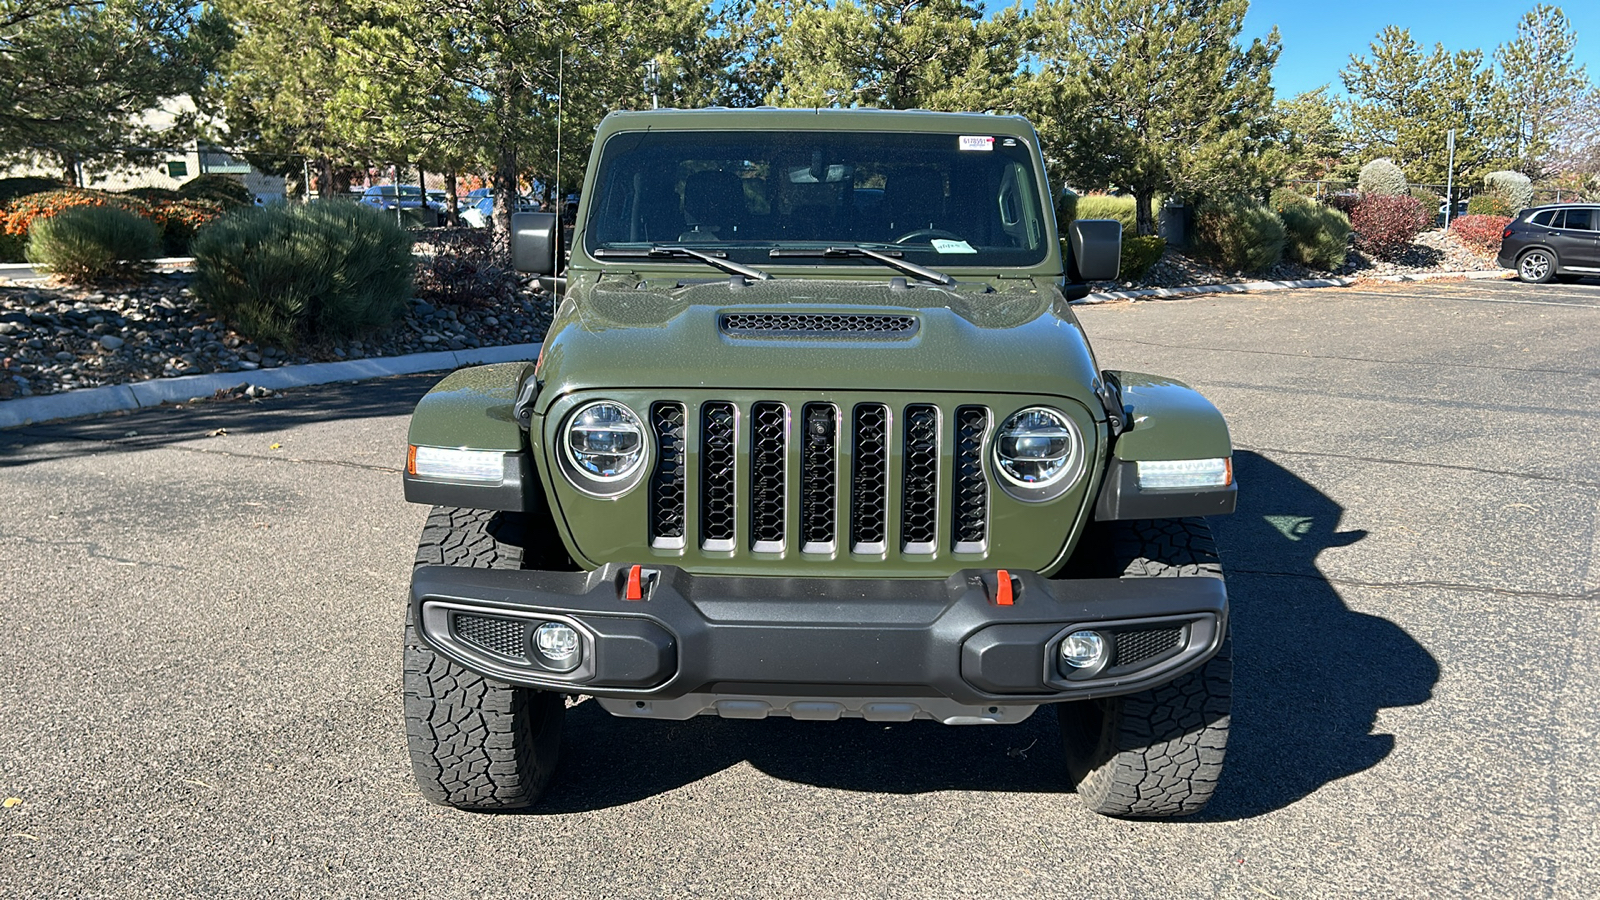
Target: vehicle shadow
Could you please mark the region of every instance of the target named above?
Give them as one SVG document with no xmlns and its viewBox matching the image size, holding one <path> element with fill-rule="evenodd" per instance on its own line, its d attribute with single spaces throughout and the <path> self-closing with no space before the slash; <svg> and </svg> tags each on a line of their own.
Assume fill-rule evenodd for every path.
<svg viewBox="0 0 1600 900">
<path fill-rule="evenodd" d="M 1339 531 L 1343 508 L 1305 480 L 1258 454 L 1239 450 L 1233 459 L 1241 490 L 1237 514 L 1212 520 L 1228 579 L 1234 640 L 1236 692 L 1224 785 L 1202 817 L 1209 819 L 1245 818 L 1285 807 L 1328 783 L 1373 767 L 1394 749 L 1394 735 L 1372 732 L 1379 709 L 1427 703 L 1441 673 L 1436 659 L 1401 627 L 1386 619 L 1350 610 L 1317 566 L 1317 557 L 1325 549 L 1347 546 L 1366 538 L 1364 530 Z"/>
<path fill-rule="evenodd" d="M 1234 462 L 1242 490 L 1237 514 L 1211 520 L 1229 574 L 1236 681 L 1230 744 L 1223 785 L 1202 818 L 1211 821 L 1246 818 L 1283 808 L 1331 782 L 1374 766 L 1394 749 L 1393 735 L 1371 733 L 1379 709 L 1426 703 L 1440 674 L 1434 658 L 1394 622 L 1350 610 L 1315 566 L 1320 551 L 1361 541 L 1365 532 L 1337 530 L 1343 509 L 1312 485 L 1257 453 L 1238 452 Z M 1067 788 L 1053 711 L 1042 707 L 1028 722 L 1012 727 L 947 727 L 928 722 L 888 725 L 852 720 L 818 724 L 776 718 L 754 722 L 702 718 L 680 723 L 613 719 L 590 700 L 569 710 L 565 757 L 551 792 L 535 813 L 568 813 L 625 804 L 686 786 L 741 762 L 785 781 L 850 791 L 904 793 L 962 790 L 993 792 L 1065 792 Z"/>
<path fill-rule="evenodd" d="M 310 423 L 409 415 L 422 395 L 446 375 L 442 371 L 348 383 L 333 383 L 281 393 L 257 400 L 237 399 L 155 407 L 115 414 L 0 430 L 0 468 L 103 452 L 151 449 L 203 438 L 223 427 L 231 434 L 279 432 Z M 240 383 L 248 381 L 248 373 L 237 373 Z"/>
</svg>

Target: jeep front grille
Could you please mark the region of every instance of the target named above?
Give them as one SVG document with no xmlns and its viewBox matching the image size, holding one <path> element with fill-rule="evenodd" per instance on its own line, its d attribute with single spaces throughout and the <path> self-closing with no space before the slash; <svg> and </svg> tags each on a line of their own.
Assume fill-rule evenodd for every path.
<svg viewBox="0 0 1600 900">
<path fill-rule="evenodd" d="M 702 547 L 707 550 L 730 551 L 735 548 L 736 460 L 736 415 L 732 402 L 706 403 L 702 409 L 701 484 L 702 495 L 701 522 Z"/>
<path fill-rule="evenodd" d="M 650 492 L 653 545 L 664 548 L 680 548 L 684 546 L 685 532 L 685 412 L 682 403 L 657 403 L 652 406 L 651 416 L 658 447 L 657 463 L 650 482 Z"/>
<path fill-rule="evenodd" d="M 794 408 L 782 401 L 764 400 L 751 403 L 708 401 L 691 417 L 685 404 L 669 401 L 652 404 L 650 419 L 658 447 L 650 484 L 650 540 L 656 548 L 681 548 L 692 539 L 702 551 L 834 553 L 837 549 L 864 556 L 931 556 L 941 549 L 979 554 L 988 548 L 988 491 L 982 456 L 991 414 L 985 407 L 962 406 L 953 410 L 925 402 L 896 407 L 872 401 L 841 408 L 829 402 L 809 402 Z M 691 508 L 699 513 L 697 521 L 688 520 Z"/>
</svg>

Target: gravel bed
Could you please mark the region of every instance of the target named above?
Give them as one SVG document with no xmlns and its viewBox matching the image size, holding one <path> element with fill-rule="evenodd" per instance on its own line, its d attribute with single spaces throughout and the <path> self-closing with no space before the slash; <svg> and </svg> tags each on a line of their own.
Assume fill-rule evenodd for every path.
<svg viewBox="0 0 1600 900">
<path fill-rule="evenodd" d="M 415 298 L 400 322 L 385 332 L 360 340 L 298 347 L 293 351 L 248 341 L 197 305 L 185 273 L 155 275 L 143 284 L 86 290 L 37 281 L 0 283 L 0 401 L 81 388 L 213 372 L 242 372 L 287 365 L 541 341 L 551 317 L 550 297 L 535 289 L 518 291 L 513 302 L 491 309 L 439 308 Z"/>
<path fill-rule="evenodd" d="M 1169 288 L 1196 285 L 1225 284 L 1258 281 L 1285 281 L 1335 277 L 1377 277 L 1389 275 L 1498 270 L 1492 256 L 1482 254 L 1458 241 L 1454 236 L 1440 228 L 1421 234 L 1411 247 L 1396 260 L 1387 261 L 1370 258 L 1353 248 L 1344 265 L 1331 272 L 1314 269 L 1297 263 L 1283 262 L 1263 272 L 1246 273 L 1225 269 L 1170 248 L 1144 276 L 1136 281 L 1104 282 L 1095 284 L 1094 290 L 1113 290 L 1135 288 Z"/>
</svg>

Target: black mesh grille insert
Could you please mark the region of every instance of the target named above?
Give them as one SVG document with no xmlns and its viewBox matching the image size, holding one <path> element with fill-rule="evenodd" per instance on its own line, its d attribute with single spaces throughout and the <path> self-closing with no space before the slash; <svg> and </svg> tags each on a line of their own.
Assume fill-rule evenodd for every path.
<svg viewBox="0 0 1600 900">
<path fill-rule="evenodd" d="M 854 448 L 852 478 L 851 537 L 853 548 L 876 544 L 880 549 L 886 542 L 887 517 L 888 409 L 881 404 L 865 404 L 855 408 Z"/>
<path fill-rule="evenodd" d="M 956 413 L 956 431 L 953 516 L 953 540 L 956 545 L 981 545 L 986 539 L 987 513 L 987 489 L 982 462 L 983 441 L 988 426 L 989 414 L 986 408 L 968 406 L 959 408 Z"/>
<path fill-rule="evenodd" d="M 831 404 L 812 403 L 805 406 L 803 411 L 802 492 L 801 496 L 803 540 L 806 544 L 822 545 L 832 543 L 835 533 L 836 459 L 837 412 Z"/>
<path fill-rule="evenodd" d="M 526 659 L 526 647 L 525 640 L 526 624 L 519 620 L 457 613 L 453 616 L 456 635 L 463 641 L 504 656 L 520 659 Z"/>
<path fill-rule="evenodd" d="M 918 323 L 915 317 L 908 315 L 878 314 L 766 313 L 723 314 L 720 318 L 721 329 L 726 333 L 736 335 L 766 335 L 777 336 L 801 334 L 867 334 L 898 338 L 911 336 L 916 330 Z"/>
<path fill-rule="evenodd" d="M 786 490 L 787 410 L 781 402 L 756 402 L 751 409 L 750 423 L 751 445 L 750 500 L 751 541 L 754 547 L 764 550 L 780 550 L 785 536 L 786 506 Z"/>
<path fill-rule="evenodd" d="M 652 406 L 651 418 L 658 446 L 657 462 L 651 479 L 650 492 L 652 537 L 680 540 L 685 536 L 685 470 L 684 435 L 685 415 L 684 406 L 676 403 L 657 403 Z"/>
<path fill-rule="evenodd" d="M 1181 629 L 1174 628 L 1118 632 L 1115 636 L 1115 656 L 1112 665 L 1119 666 L 1132 665 L 1161 655 L 1177 647 L 1181 640 Z"/>
<path fill-rule="evenodd" d="M 911 405 L 905 411 L 904 480 L 902 507 L 902 541 L 905 548 L 914 552 L 932 552 L 936 538 L 938 513 L 937 500 L 939 440 L 938 409 L 931 405 Z"/>
<path fill-rule="evenodd" d="M 731 549 L 735 534 L 735 511 L 736 419 L 733 404 L 726 402 L 712 402 L 702 406 L 701 535 L 703 542 L 726 542 L 726 549 Z"/>
</svg>

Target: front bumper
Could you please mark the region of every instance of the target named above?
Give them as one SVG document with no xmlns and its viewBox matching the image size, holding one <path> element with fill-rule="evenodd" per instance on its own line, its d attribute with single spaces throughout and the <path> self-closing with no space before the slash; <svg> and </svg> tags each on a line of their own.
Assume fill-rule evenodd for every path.
<svg viewBox="0 0 1600 900">
<path fill-rule="evenodd" d="M 1050 580 L 1031 572 L 1010 573 L 1012 603 L 1007 605 L 995 570 L 963 570 L 943 580 L 808 579 L 695 575 L 674 567 L 652 566 L 638 572 L 639 600 L 628 600 L 631 566 L 609 565 L 590 572 L 565 573 L 426 566 L 415 570 L 412 582 L 413 615 L 423 639 L 438 652 L 474 672 L 505 682 L 603 698 L 614 712 L 625 704 L 642 715 L 657 704 L 673 718 L 705 711 L 691 698 L 712 698 L 707 704 L 738 698 L 855 698 L 832 705 L 847 715 L 861 714 L 862 698 L 908 698 L 925 712 L 939 705 L 980 708 L 1000 704 L 1015 707 L 1136 692 L 1171 680 L 1203 664 L 1217 651 L 1226 632 L 1227 596 L 1219 578 Z M 568 672 L 556 671 L 536 650 L 533 629 L 548 621 L 564 622 L 580 634 L 579 663 Z M 1061 639 L 1082 627 L 1102 632 L 1112 652 L 1100 667 L 1076 671 L 1057 664 Z"/>
</svg>

